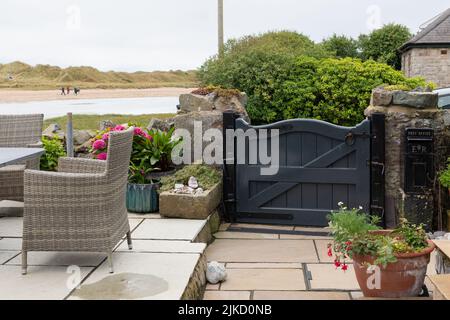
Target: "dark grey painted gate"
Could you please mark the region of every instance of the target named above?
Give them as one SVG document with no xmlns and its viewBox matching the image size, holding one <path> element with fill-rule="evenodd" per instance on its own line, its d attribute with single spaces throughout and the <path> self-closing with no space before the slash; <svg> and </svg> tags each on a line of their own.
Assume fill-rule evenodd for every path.
<svg viewBox="0 0 450 320">
<path fill-rule="evenodd" d="M 235 164 L 231 167 L 225 163 L 225 194 L 225 201 L 232 202 L 232 220 L 239 222 L 318 226 L 328 225 L 326 217 L 330 212 L 338 207 L 338 202 L 342 202 L 351 207 L 363 207 L 367 213 L 370 209 L 371 197 L 371 123 L 367 119 L 355 127 L 341 127 L 321 121 L 304 119 L 289 120 L 266 126 L 252 127 L 241 119 L 234 119 L 234 128 L 246 131 L 253 128 L 257 131 L 264 129 L 278 129 L 280 146 L 280 167 L 278 173 L 272 176 L 261 175 L 261 164 Z M 234 191 L 226 186 L 230 178 L 235 180 Z M 247 137 L 245 147 L 248 161 L 249 141 Z M 266 140 L 270 147 L 270 137 Z M 233 193 L 233 200 L 229 195 Z"/>
</svg>

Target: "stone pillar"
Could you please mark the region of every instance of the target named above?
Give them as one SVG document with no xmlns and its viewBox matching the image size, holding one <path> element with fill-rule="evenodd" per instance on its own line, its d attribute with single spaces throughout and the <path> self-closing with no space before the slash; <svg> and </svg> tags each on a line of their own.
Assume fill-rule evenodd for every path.
<svg viewBox="0 0 450 320">
<path fill-rule="evenodd" d="M 438 172 L 445 164 L 449 149 L 449 111 L 437 109 L 438 95 L 428 92 L 389 91 L 379 87 L 373 91 L 371 104 L 365 113 L 368 117 L 375 112 L 385 113 L 386 119 L 386 145 L 385 178 L 386 202 L 385 215 L 387 227 L 391 228 L 397 226 L 401 218 L 405 218 L 414 223 L 425 223 L 428 229 L 437 228 L 441 215 L 441 208 L 438 204 L 440 188 L 437 180 Z M 430 128 L 434 130 L 434 180 L 430 189 L 415 193 L 405 193 L 405 159 L 406 151 L 405 132 L 407 128 Z"/>
</svg>

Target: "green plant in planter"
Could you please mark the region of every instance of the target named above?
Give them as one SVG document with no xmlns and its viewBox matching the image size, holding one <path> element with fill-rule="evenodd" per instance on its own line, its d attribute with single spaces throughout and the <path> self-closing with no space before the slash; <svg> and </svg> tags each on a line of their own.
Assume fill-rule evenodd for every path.
<svg viewBox="0 0 450 320">
<path fill-rule="evenodd" d="M 134 132 L 132 152 L 130 162 L 127 195 L 127 207 L 130 212 L 147 213 L 158 211 L 158 198 L 159 180 L 152 179 L 150 175 L 153 171 L 166 171 L 170 169 L 172 164 L 171 154 L 173 150 L 182 140 L 173 138 L 173 129 L 167 132 L 155 130 L 146 130 L 135 126 Z M 92 144 L 92 153 L 98 160 L 106 160 L 109 137 L 110 132 L 126 130 L 131 124 L 115 126 L 114 127 L 98 133 Z"/>
<path fill-rule="evenodd" d="M 52 138 L 42 137 L 43 148 L 45 149 L 45 154 L 41 157 L 40 162 L 40 169 L 44 171 L 57 171 L 58 162 L 59 158 L 66 156 L 66 152 L 63 143 L 56 137 Z"/>
<path fill-rule="evenodd" d="M 328 246 L 328 256 L 333 256 L 333 250 L 335 254 L 335 266 L 347 270 L 346 260 L 355 258 L 353 256 L 369 256 L 374 258 L 374 264 L 385 267 L 390 263 L 394 263 L 397 261 L 396 254 L 411 253 L 421 252 L 428 247 L 427 237 L 422 224 L 418 226 L 410 223 L 404 219 L 401 222 L 400 226 L 389 233 L 376 233 L 381 229 L 377 226 L 380 218 L 367 215 L 359 209 L 348 209 L 340 202 L 340 210 L 332 213 L 329 217 L 334 243 Z"/>
<path fill-rule="evenodd" d="M 450 159 L 449 157 L 447 168 L 443 171 L 441 173 L 439 177 L 439 178 L 441 185 L 449 189 L 450 189 Z"/>
</svg>

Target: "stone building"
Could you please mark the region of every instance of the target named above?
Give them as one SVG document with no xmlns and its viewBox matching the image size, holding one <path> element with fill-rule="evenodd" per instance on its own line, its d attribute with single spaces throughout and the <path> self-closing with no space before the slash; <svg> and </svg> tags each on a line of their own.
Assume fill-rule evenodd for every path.
<svg viewBox="0 0 450 320">
<path fill-rule="evenodd" d="M 407 77 L 422 76 L 427 80 L 435 83 L 440 87 L 450 87 L 450 8 L 434 19 L 414 37 L 400 48 L 402 55 L 402 69 Z"/>
</svg>

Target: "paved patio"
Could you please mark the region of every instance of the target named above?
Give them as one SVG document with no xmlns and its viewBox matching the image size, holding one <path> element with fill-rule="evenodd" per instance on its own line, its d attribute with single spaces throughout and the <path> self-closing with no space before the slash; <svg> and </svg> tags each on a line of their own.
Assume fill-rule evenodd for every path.
<svg viewBox="0 0 450 320">
<path fill-rule="evenodd" d="M 214 243 L 207 248 L 206 253 L 208 261 L 218 261 L 226 265 L 228 276 L 227 281 L 217 285 L 208 285 L 204 296 L 205 300 L 233 299 L 238 300 L 340 300 L 361 299 L 362 295 L 354 274 L 353 266 L 349 266 L 349 270 L 345 272 L 335 269 L 333 265 L 333 259 L 327 256 L 327 246 L 331 238 L 327 237 L 328 229 L 276 226 L 260 226 L 244 224 L 223 224 L 219 232 L 214 235 L 216 239 Z M 433 259 L 429 269 L 429 274 L 434 274 Z M 431 290 L 431 284 L 427 278 L 427 287 Z"/>
<path fill-rule="evenodd" d="M 74 253 L 30 252 L 28 257 L 29 271 L 26 276 L 22 276 L 20 270 L 21 256 L 22 218 L 10 217 L 0 218 L 0 299 L 129 299 L 162 299 L 177 300 L 181 298 L 199 260 L 206 247 L 205 243 L 194 243 L 195 239 L 206 224 L 206 220 L 176 220 L 162 219 L 157 215 L 145 216 L 129 215 L 134 247 L 130 252 L 125 242 L 120 243 L 114 251 L 113 257 L 115 270 L 113 275 L 109 274 L 106 262 L 106 255 L 93 253 Z M 76 289 L 81 280 L 81 287 Z"/>
</svg>

